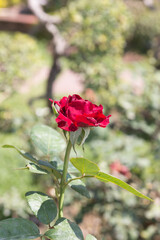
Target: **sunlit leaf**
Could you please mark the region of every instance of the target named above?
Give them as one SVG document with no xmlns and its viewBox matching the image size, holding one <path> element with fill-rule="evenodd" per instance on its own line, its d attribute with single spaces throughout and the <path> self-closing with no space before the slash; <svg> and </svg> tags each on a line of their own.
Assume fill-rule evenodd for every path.
<svg viewBox="0 0 160 240">
<path fill-rule="evenodd" d="M 113 183 L 123 188 L 137 196 L 141 198 L 143 198 L 147 199 L 151 201 L 153 201 L 153 200 L 146 196 L 142 194 L 134 188 L 128 184 L 117 178 L 109 174 L 103 173 L 104 172 L 99 172 L 95 177 L 99 180 L 103 182 L 108 182 L 108 181 Z"/>
<path fill-rule="evenodd" d="M 82 174 L 95 175 L 100 171 L 99 167 L 94 163 L 84 158 L 74 158 L 70 159 L 70 160 L 74 167 L 76 167 Z"/>
</svg>

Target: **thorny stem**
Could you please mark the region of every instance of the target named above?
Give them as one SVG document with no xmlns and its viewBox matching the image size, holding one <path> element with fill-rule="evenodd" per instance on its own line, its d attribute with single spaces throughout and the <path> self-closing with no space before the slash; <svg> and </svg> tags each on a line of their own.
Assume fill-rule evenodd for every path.
<svg viewBox="0 0 160 240">
<path fill-rule="evenodd" d="M 67 172 L 69 159 L 70 153 L 72 146 L 71 141 L 69 140 L 66 150 L 64 161 L 63 170 L 63 172 L 60 184 L 60 192 L 59 207 L 59 218 L 63 217 L 63 212 L 64 196 L 66 182 Z"/>
</svg>

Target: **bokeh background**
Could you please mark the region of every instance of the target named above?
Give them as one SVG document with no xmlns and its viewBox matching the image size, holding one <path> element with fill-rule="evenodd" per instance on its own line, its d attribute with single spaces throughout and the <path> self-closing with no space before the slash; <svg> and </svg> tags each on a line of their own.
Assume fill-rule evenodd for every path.
<svg viewBox="0 0 160 240">
<path fill-rule="evenodd" d="M 160 240 L 160 85 L 160 0 L 154 0 L 63 0 L 48 1 L 42 0 L 33 1 L 29 9 L 27 1 L 19 0 L 0 0 L 0 131 L 0 144 L 13 144 L 32 153 L 37 151 L 33 146 L 29 137 L 31 128 L 37 123 L 44 123 L 57 129 L 48 101 L 48 96 L 59 100 L 62 96 L 76 93 L 97 104 L 102 104 L 106 115 L 112 114 L 110 125 L 105 129 L 97 128 L 93 129 L 85 145 L 84 155 L 89 159 L 97 163 L 101 169 L 122 179 L 153 199 L 153 203 L 138 198 L 124 190 L 112 184 L 104 184 L 91 179 L 87 184 L 93 198 L 88 200 L 69 189 L 65 199 L 65 216 L 77 222 L 82 229 L 84 234 L 90 233 L 94 235 L 100 240 Z M 26 191 L 39 190 L 54 196 L 53 182 L 46 177 L 15 169 L 25 166 L 25 161 L 14 151 L 0 148 L 0 219 L 19 216 L 32 219 L 39 225 L 27 206 L 24 195 Z M 78 153 L 82 154 L 81 150 L 77 148 Z"/>
</svg>

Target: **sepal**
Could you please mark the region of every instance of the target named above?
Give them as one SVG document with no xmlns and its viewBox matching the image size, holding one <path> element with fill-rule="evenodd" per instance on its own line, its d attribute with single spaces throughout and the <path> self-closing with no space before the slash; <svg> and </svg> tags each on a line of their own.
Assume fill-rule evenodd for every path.
<svg viewBox="0 0 160 240">
<path fill-rule="evenodd" d="M 70 132 L 70 140 L 72 144 L 72 145 L 74 149 L 75 144 L 77 143 L 80 136 L 82 132 L 82 128 L 78 128 L 78 130 L 76 131 Z"/>
<path fill-rule="evenodd" d="M 88 137 L 90 132 L 90 127 L 87 127 L 83 128 L 79 127 L 77 131 L 74 131 L 70 132 L 70 140 L 75 151 L 75 144 L 83 145 Z"/>
</svg>

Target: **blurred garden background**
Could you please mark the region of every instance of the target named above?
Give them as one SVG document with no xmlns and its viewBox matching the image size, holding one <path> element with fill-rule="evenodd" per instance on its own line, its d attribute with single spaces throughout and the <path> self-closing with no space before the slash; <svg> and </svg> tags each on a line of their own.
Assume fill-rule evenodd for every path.
<svg viewBox="0 0 160 240">
<path fill-rule="evenodd" d="M 77 222 L 82 229 L 84 234 L 90 233 L 94 235 L 100 240 L 160 240 L 160 0 L 154 0 L 55 0 L 0 0 L 0 133 L 0 144 L 12 144 L 34 154 L 37 150 L 32 144 L 29 137 L 31 129 L 36 123 L 43 123 L 57 129 L 55 121 L 48 102 L 48 98 L 59 99 L 63 96 L 76 93 L 97 104 L 102 104 L 106 115 L 112 114 L 111 123 L 106 129 L 98 128 L 93 129 L 85 145 L 84 155 L 89 159 L 97 163 L 104 171 L 112 174 L 124 180 L 146 195 L 154 199 L 153 203 L 140 199 L 124 190 L 110 183 L 106 184 L 93 180 L 87 182 L 92 198 L 88 200 L 69 189 L 65 199 L 65 215 Z M 22 217 L 29 218 L 39 224 L 38 220 L 32 215 L 26 203 L 24 195 L 26 191 L 39 190 L 54 196 L 53 182 L 44 176 L 33 174 L 26 170 L 16 170 L 25 166 L 25 161 L 15 151 L 0 148 L 0 220 L 10 217 Z M 77 147 L 77 151 L 83 151 Z"/>
</svg>

